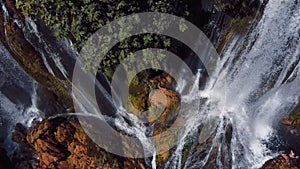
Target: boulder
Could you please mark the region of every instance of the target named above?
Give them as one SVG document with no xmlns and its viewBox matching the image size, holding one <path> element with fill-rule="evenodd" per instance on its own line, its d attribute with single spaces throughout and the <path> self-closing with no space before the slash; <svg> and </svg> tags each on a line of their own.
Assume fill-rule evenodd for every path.
<svg viewBox="0 0 300 169">
<path fill-rule="evenodd" d="M 64 118 L 60 117 L 53 119 L 46 119 L 42 121 L 39 125 L 29 132 L 27 138 L 28 142 L 32 145 L 37 152 L 39 157 L 39 168 L 62 169 L 67 169 L 71 168 L 76 169 L 97 169 L 120 168 L 127 168 L 129 169 L 134 168 L 141 169 L 145 168 L 145 164 L 143 160 L 135 159 L 130 159 L 123 157 L 118 156 L 107 152 L 92 141 L 84 131 L 76 118 Z"/>
<path fill-rule="evenodd" d="M 173 123 L 177 116 L 177 111 L 180 105 L 180 99 L 177 92 L 175 90 L 176 83 L 170 75 L 166 74 L 161 74 L 163 75 L 156 76 L 150 79 L 139 80 L 136 76 L 131 83 L 129 89 L 129 96 L 130 100 L 129 100 L 135 109 L 133 111 L 128 105 L 127 109 L 131 113 L 136 115 L 146 123 L 149 123 L 150 125 L 155 124 L 155 132 L 160 131 L 169 126 Z"/>
<path fill-rule="evenodd" d="M 168 74 L 166 75 L 157 76 L 149 80 L 150 82 L 156 86 L 158 86 L 162 88 L 174 89 L 174 88 L 176 84 L 173 78 Z"/>
<path fill-rule="evenodd" d="M 44 120 L 27 135 L 27 140 L 34 148 L 37 152 L 40 160 L 39 165 L 40 168 L 49 168 L 53 169 L 57 168 L 61 169 L 68 168 L 88 169 L 105 168 L 104 166 L 109 166 L 114 163 L 116 163 L 116 166 L 122 166 L 122 161 L 115 156 L 108 153 L 103 150 L 95 144 L 90 139 L 83 131 L 78 122 L 75 118 L 56 118 L 49 120 Z"/>
<path fill-rule="evenodd" d="M 289 155 L 283 154 L 278 156 L 273 159 L 271 159 L 266 162 L 265 163 L 261 168 L 262 169 L 299 169 L 288 156 Z"/>
</svg>

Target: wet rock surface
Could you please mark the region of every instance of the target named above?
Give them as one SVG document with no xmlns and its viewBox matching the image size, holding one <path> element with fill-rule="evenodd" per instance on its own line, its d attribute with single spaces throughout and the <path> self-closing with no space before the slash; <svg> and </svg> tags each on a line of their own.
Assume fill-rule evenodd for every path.
<svg viewBox="0 0 300 169">
<path fill-rule="evenodd" d="M 218 10 L 225 12 L 226 14 L 232 16 L 230 17 L 234 17 L 238 16 L 243 17 L 255 14 L 260 5 L 260 0 L 255 0 L 251 1 L 245 0 L 214 0 L 215 3 Z"/>
<path fill-rule="evenodd" d="M 15 128 L 12 138 L 13 141 L 19 144 L 18 150 L 15 152 L 13 157 L 12 160 L 14 164 L 14 168 L 19 169 L 33 169 L 35 168 L 38 161 L 37 160 L 38 157 L 35 151 L 28 142 L 27 143 L 26 137 L 28 133 L 28 129 L 24 126 L 22 124 L 18 123 Z"/>
<path fill-rule="evenodd" d="M 138 168 L 142 169 L 146 168 L 143 160 L 133 159 L 125 159 L 106 152 L 99 147 L 84 133 L 77 120 L 72 118 L 57 118 L 50 120 L 44 120 L 28 133 L 27 129 L 21 125 L 17 125 L 13 140 L 19 144 L 22 157 L 15 157 L 15 161 L 19 161 L 13 165 L 5 154 L 4 150 L 0 150 L 0 169 L 8 169 L 13 166 L 24 169 L 35 167 L 33 164 L 39 156 L 38 168 L 129 168 Z M 48 100 L 49 102 L 41 103 L 42 110 L 46 115 L 50 116 L 62 111 L 71 106 L 71 99 L 65 86 L 48 72 L 42 62 L 41 58 L 38 53 L 24 38 L 23 33 L 11 19 L 8 19 L 8 24 L 1 23 L 1 39 L 8 49 L 11 44 L 16 51 L 10 50 L 21 66 L 39 83 L 43 86 L 37 91 L 41 95 L 45 94 L 41 100 Z M 139 91 L 140 103 L 136 104 L 140 111 L 146 111 L 148 107 L 152 106 L 156 109 L 163 109 L 161 114 L 157 116 L 149 114 L 145 116 L 150 124 L 154 124 L 154 135 L 161 133 L 170 126 L 177 117 L 176 110 L 179 106 L 180 99 L 174 88 L 174 81 L 168 76 L 158 76 L 150 80 L 150 84 L 157 90 L 151 95 L 148 90 Z M 258 6 L 258 0 L 253 1 L 235 0 L 215 0 L 216 5 L 219 10 L 224 12 L 232 17 L 244 17 L 254 13 Z M 297 168 L 290 159 L 287 159 L 282 156 L 279 156 L 274 159 L 268 161 L 262 168 Z M 284 119 L 283 124 L 287 126 L 292 133 L 300 136 L 300 128 L 298 119 Z M 158 166 L 162 167 L 164 163 L 170 155 L 171 151 L 158 156 Z M 14 1 L 6 1 L 10 13 L 15 13 L 16 16 L 22 18 L 14 6 Z M 205 150 L 205 144 L 208 144 L 212 140 L 208 139 L 208 141 L 197 147 L 198 151 Z M 175 136 L 171 136 L 157 141 L 164 142 L 173 140 Z M 8 39 L 5 38 L 4 30 L 8 31 Z M 31 146 L 36 150 L 37 154 L 32 150 Z M 26 52 L 25 56 L 18 54 Z M 131 148 L 129 144 L 124 147 Z M 214 159 L 215 153 L 210 158 Z M 213 163 L 208 167 L 214 167 Z M 3 21 L 3 15 L 0 20 Z M 165 97 L 160 96 L 165 94 Z M 217 152 L 215 147 L 214 152 Z M 254 10 L 248 10 L 249 8 Z"/>
<path fill-rule="evenodd" d="M 6 150 L 0 147 L 0 169 L 13 169 L 13 165 L 10 160 L 6 154 L 7 154 Z"/>
<path fill-rule="evenodd" d="M 42 86 L 47 88 L 57 96 L 57 102 L 66 107 L 72 106 L 71 98 L 68 92 L 69 92 L 65 81 L 58 79 L 50 74 L 47 69 L 39 52 L 35 50 L 35 48 L 27 40 L 23 31 L 15 21 L 14 23 L 14 18 L 20 18 L 21 13 L 13 13 L 17 11 L 13 5 L 15 2 L 11 1 L 6 2 L 6 7 L 9 13 L 10 17 L 4 15 L 3 9 L 0 10 L 0 39 L 3 44 L 12 56 L 19 64 L 24 70 L 27 73 Z"/>
<path fill-rule="evenodd" d="M 292 159 L 288 157 L 288 156 L 284 154 L 285 155 L 280 155 L 276 157 L 273 159 L 267 161 L 261 168 L 262 169 L 299 169 L 298 165 L 297 167 L 297 162 L 296 162 Z"/>
<path fill-rule="evenodd" d="M 130 95 L 130 100 L 135 109 L 132 113 L 135 114 L 147 123 L 152 124 L 159 126 L 160 127 L 156 128 L 161 130 L 165 127 L 169 126 L 176 118 L 176 110 L 178 110 L 180 102 L 180 99 L 178 94 L 175 90 L 176 83 L 172 77 L 166 73 L 162 75 L 156 76 L 148 80 L 144 81 L 138 81 L 136 78 L 136 83 L 130 85 L 129 93 Z"/>
<path fill-rule="evenodd" d="M 106 168 L 110 166 L 115 166 L 115 168 L 123 168 L 123 161 L 122 159 L 108 153 L 107 153 L 95 144 L 90 139 L 84 132 L 80 126 L 77 120 L 73 118 L 56 118 L 52 120 L 45 120 L 38 125 L 37 127 L 30 131 L 27 137 L 28 143 L 32 145 L 37 152 L 39 156 L 39 168 L 60 168 L 64 169 L 71 168 L 79 168 L 77 169 L 86 168 L 92 169 L 95 168 Z"/>
<path fill-rule="evenodd" d="M 290 115 L 286 117 L 282 120 L 282 124 L 286 126 L 286 127 L 290 132 L 292 134 L 299 137 L 300 139 L 300 102 L 293 110 L 290 114 Z"/>
</svg>

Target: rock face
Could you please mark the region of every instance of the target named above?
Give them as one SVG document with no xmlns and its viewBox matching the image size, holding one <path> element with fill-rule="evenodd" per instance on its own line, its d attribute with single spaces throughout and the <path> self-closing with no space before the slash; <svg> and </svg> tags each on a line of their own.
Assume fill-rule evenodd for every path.
<svg viewBox="0 0 300 169">
<path fill-rule="evenodd" d="M 156 122 L 157 123 L 161 124 L 159 125 L 167 124 L 171 124 L 174 119 L 172 118 L 176 118 L 176 111 L 179 105 L 179 97 L 175 91 L 165 88 L 158 87 L 160 88 L 150 93 L 149 101 L 151 108 L 149 111 L 153 119 L 158 118 Z M 157 116 L 160 115 L 159 117 Z M 161 115 L 160 113 L 161 111 Z"/>
<path fill-rule="evenodd" d="M 300 137 L 300 102 L 291 113 L 290 115 L 282 120 L 282 124 L 284 124 L 288 129 L 291 133 L 299 137 Z"/>
<path fill-rule="evenodd" d="M 159 88 L 164 88 L 173 89 L 175 86 L 176 85 L 174 79 L 169 75 L 165 75 L 163 76 L 157 76 L 149 80 L 150 82 L 156 86 L 161 87 Z"/>
<path fill-rule="evenodd" d="M 263 169 L 299 169 L 287 155 L 283 154 L 284 155 L 280 155 L 275 158 L 268 161 L 260 168 Z"/>
<path fill-rule="evenodd" d="M 42 58 L 40 53 L 37 51 L 35 49 L 30 42 L 26 39 L 24 31 L 14 22 L 14 18 L 20 19 L 20 22 L 24 22 L 24 16 L 16 9 L 14 0 L 8 0 L 4 2 L 10 16 L 4 16 L 4 12 L 2 8 L 0 10 L 0 40 L 5 48 L 9 51 L 12 56 L 27 73 L 42 86 L 48 89 L 55 94 L 57 98 L 57 102 L 65 107 L 72 107 L 72 99 L 70 96 L 67 85 L 69 85 L 65 79 L 61 80 L 51 74 L 47 69 Z"/>
<path fill-rule="evenodd" d="M 81 169 L 111 168 L 146 169 L 145 165 L 143 161 L 123 158 L 109 153 L 105 151 L 95 144 L 84 132 L 75 118 L 56 118 L 49 120 L 44 120 L 31 131 L 27 134 L 28 131 L 19 124 L 16 129 L 14 140 L 24 147 L 32 146 L 37 152 L 39 159 L 38 168 L 42 169 L 46 168 L 55 169 L 57 168 L 64 169 L 76 168 Z M 48 112 L 56 113 L 65 108 L 72 107 L 72 100 L 69 94 L 68 89 L 61 80 L 58 80 L 48 72 L 42 60 L 40 55 L 25 38 L 22 31 L 12 19 L 8 18 L 6 26 L 3 22 L 4 17 L 0 16 L 1 23 L 0 38 L 3 43 L 9 50 L 22 67 L 41 85 L 53 92 L 50 96 L 45 96 L 48 98 L 56 98 L 52 100 L 48 100 L 47 105 L 50 101 L 52 106 L 56 103 L 57 99 L 63 105 L 57 105 L 56 109 L 48 108 L 44 110 L 45 114 L 54 115 Z M 150 124 L 154 124 L 154 135 L 158 135 L 168 128 L 173 122 L 177 115 L 176 111 L 180 105 L 180 99 L 174 88 L 174 81 L 169 75 L 164 76 L 158 76 L 152 79 L 143 87 L 135 87 L 142 90 L 136 90 L 136 94 L 133 98 L 134 104 L 141 112 L 145 111 L 150 107 L 153 109 L 145 116 Z M 260 0 L 249 1 L 241 0 L 225 1 L 215 0 L 218 8 L 232 16 L 240 15 L 246 16 L 255 11 L 248 11 L 250 5 L 254 5 L 250 9 L 257 9 L 257 3 Z M 37 155 L 27 148 L 22 150 L 22 154 L 26 154 L 17 166 L 24 169 L 33 167 L 28 162 L 28 155 L 33 159 Z M 8 10 L 16 15 L 23 20 L 22 16 L 15 7 L 15 2 L 11 0 L 6 0 Z M 162 166 L 168 158 L 171 152 L 171 150 L 157 157 L 158 166 Z M 12 165 L 7 157 L 0 157 L 0 169 L 3 165 L 5 169 L 9 169 Z M 168 142 L 174 140 L 175 135 L 170 135 L 169 137 L 157 138 L 156 142 Z M 145 88 L 148 85 L 154 88 L 153 92 Z M 279 161 L 280 164 L 288 163 L 288 161 Z M 160 110 L 158 115 L 156 110 Z M 6 154 L 1 152 L 1 155 Z"/>
<path fill-rule="evenodd" d="M 12 138 L 13 141 L 19 144 L 19 148 L 18 149 L 14 154 L 12 160 L 15 169 L 34 169 L 37 163 L 37 155 L 35 151 L 27 141 L 26 138 L 28 131 L 26 127 L 19 123 L 18 123 L 15 128 Z"/>
<path fill-rule="evenodd" d="M 224 12 L 232 17 L 240 16 L 243 17 L 255 14 L 255 13 L 258 8 L 260 4 L 260 0 L 254 0 L 250 1 L 246 0 L 214 0 L 216 6 L 219 10 Z"/>
<path fill-rule="evenodd" d="M 287 129 L 290 133 L 300 138 L 300 127 L 299 123 L 298 125 L 296 121 L 288 118 L 284 118 L 282 121 L 282 123 Z"/>
<path fill-rule="evenodd" d="M 157 168 L 163 168 L 164 164 L 169 157 L 171 152 L 170 150 L 175 142 L 177 137 L 174 131 L 170 130 L 167 131 L 171 125 L 178 125 L 173 123 L 178 117 L 178 111 L 180 104 L 180 99 L 175 89 L 176 84 L 174 80 L 170 75 L 166 74 L 162 74 L 145 81 L 138 81 L 136 78 L 130 87 L 131 102 L 135 108 L 139 111 L 133 113 L 150 125 L 154 125 L 153 132 L 153 142 L 157 145 L 161 146 L 156 150 L 165 152 L 156 156 Z"/>
<path fill-rule="evenodd" d="M 49 168 L 53 169 L 57 168 L 62 169 L 68 169 L 72 168 L 77 169 L 85 169 L 108 168 L 113 166 L 116 168 L 123 168 L 123 159 L 117 157 L 106 152 L 99 147 L 95 144 L 89 138 L 84 132 L 80 126 L 77 120 L 73 118 L 69 119 L 65 118 L 54 118 L 56 119 L 42 121 L 37 127 L 30 131 L 27 137 L 27 141 L 32 145 L 37 152 L 39 156 L 39 168 Z"/>
<path fill-rule="evenodd" d="M 10 160 L 7 156 L 6 154 L 8 153 L 2 148 L 0 148 L 0 169 L 12 169 L 13 167 L 13 166 Z"/>
<path fill-rule="evenodd" d="M 134 113 L 146 122 L 152 124 L 156 123 L 159 128 L 166 127 L 172 122 L 176 115 L 176 111 L 179 106 L 180 99 L 178 95 L 174 90 L 175 84 L 175 80 L 169 75 L 165 74 L 163 75 L 157 76 L 144 82 L 137 82 L 130 86 L 130 95 L 132 99 L 130 100 L 133 106 L 140 111 Z"/>
</svg>

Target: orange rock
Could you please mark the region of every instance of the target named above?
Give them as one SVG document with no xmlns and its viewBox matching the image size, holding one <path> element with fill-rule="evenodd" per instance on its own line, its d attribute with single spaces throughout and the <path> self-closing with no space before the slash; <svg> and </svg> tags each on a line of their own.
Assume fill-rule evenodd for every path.
<svg viewBox="0 0 300 169">
<path fill-rule="evenodd" d="M 290 126 L 293 125 L 294 121 L 293 123 L 293 120 L 286 118 L 285 117 L 282 121 L 283 124 L 286 125 Z"/>
<path fill-rule="evenodd" d="M 173 78 L 169 74 L 165 75 L 157 76 L 149 80 L 150 82 L 156 86 L 160 87 L 165 88 L 171 89 L 174 88 L 175 84 L 175 82 Z"/>
<path fill-rule="evenodd" d="M 290 159 L 290 158 L 285 155 L 281 155 L 277 156 L 277 157 L 266 162 L 265 163 L 261 168 L 262 169 L 299 169 L 298 167 L 294 165 Z"/>
<path fill-rule="evenodd" d="M 67 169 L 73 168 L 76 169 L 95 169 L 106 168 L 113 164 L 118 167 L 122 168 L 124 159 L 117 156 L 109 153 L 105 151 L 96 145 L 83 131 L 78 121 L 74 118 L 69 119 L 67 118 L 57 118 L 50 120 L 43 120 L 36 128 L 29 132 L 27 139 L 29 143 L 34 147 L 38 154 L 40 159 L 39 166 L 40 168 Z"/>
</svg>

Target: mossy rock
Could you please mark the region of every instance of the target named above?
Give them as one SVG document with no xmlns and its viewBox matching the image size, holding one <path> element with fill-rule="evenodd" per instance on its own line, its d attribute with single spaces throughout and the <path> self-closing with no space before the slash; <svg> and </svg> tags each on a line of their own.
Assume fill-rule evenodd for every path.
<svg viewBox="0 0 300 169">
<path fill-rule="evenodd" d="M 0 33 L 0 39 L 6 48 L 14 58 L 27 73 L 35 80 L 41 85 L 49 89 L 53 92 L 58 96 L 58 101 L 63 104 L 67 108 L 72 106 L 72 100 L 71 96 L 69 92 L 70 88 L 70 84 L 66 81 L 58 79 L 51 75 L 44 64 L 42 59 L 39 54 L 26 39 L 23 32 L 16 24 L 11 18 L 6 18 L 8 23 L 4 24 L 3 22 L 4 18 L 3 17 L 3 12 L 1 8 L 0 21 L 1 28 Z M 5 27 L 2 26 L 5 25 Z"/>
</svg>

